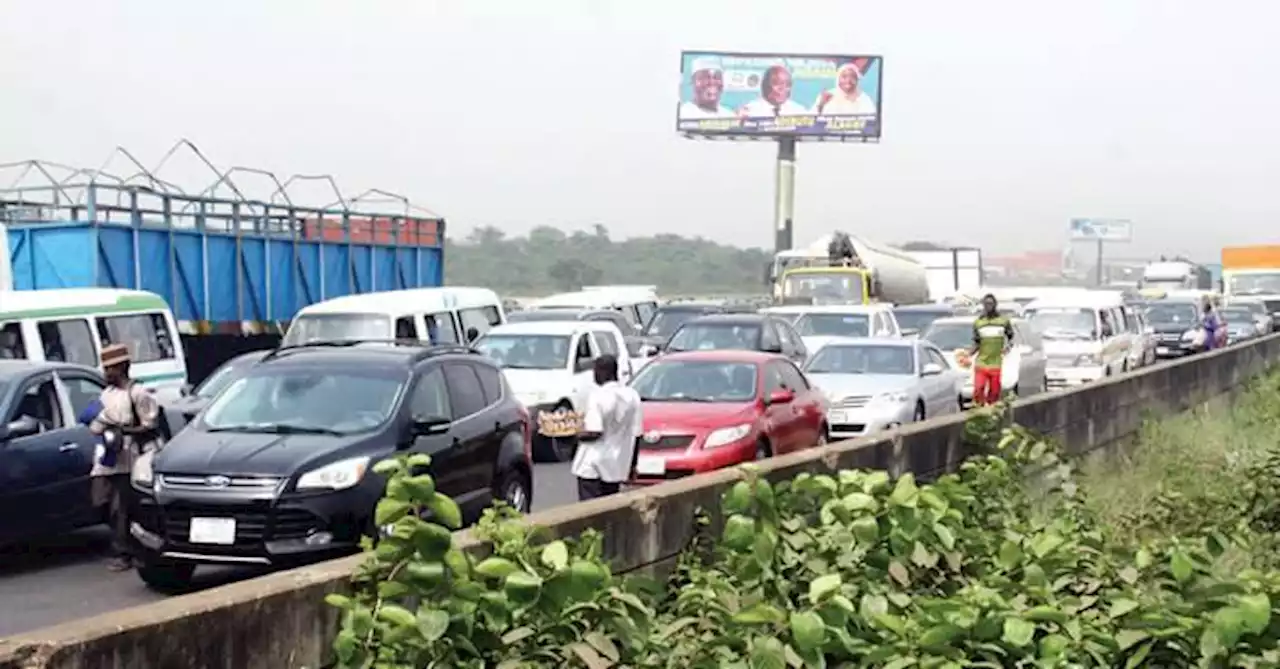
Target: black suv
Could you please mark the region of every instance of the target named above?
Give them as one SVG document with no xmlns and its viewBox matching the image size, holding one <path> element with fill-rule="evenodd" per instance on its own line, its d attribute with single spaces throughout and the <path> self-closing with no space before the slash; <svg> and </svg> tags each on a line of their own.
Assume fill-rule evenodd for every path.
<svg viewBox="0 0 1280 669">
<path fill-rule="evenodd" d="M 527 411 L 513 396 L 498 365 L 467 347 L 404 345 L 392 341 L 316 342 L 273 350 L 248 369 L 157 454 L 140 458 L 134 467 L 131 533 L 140 547 L 140 577 L 151 586 L 166 590 L 185 587 L 198 564 L 291 564 L 358 550 L 361 535 L 377 535 L 373 513 L 386 481 L 371 470 L 376 462 L 403 450 L 430 454 L 437 489 L 459 503 L 466 523 L 474 522 L 495 497 L 526 513 L 532 504 L 531 425 Z"/>
</svg>

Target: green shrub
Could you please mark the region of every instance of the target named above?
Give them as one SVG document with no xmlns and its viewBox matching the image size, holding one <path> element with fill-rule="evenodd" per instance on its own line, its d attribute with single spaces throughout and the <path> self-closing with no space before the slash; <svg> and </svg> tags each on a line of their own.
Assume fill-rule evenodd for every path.
<svg viewBox="0 0 1280 669">
<path fill-rule="evenodd" d="M 1182 534 L 1119 534 L 1051 444 L 1016 426 L 999 432 L 984 455 L 928 485 L 873 470 L 804 475 L 772 485 L 750 465 L 722 498 L 723 526 L 694 542 L 665 587 L 654 589 L 638 579 L 618 579 L 600 557 L 600 536 L 592 531 L 574 540 L 549 540 L 502 509 L 490 511 L 476 531 L 493 546 L 491 556 L 477 560 L 453 547 L 447 528 L 457 525 L 457 509 L 425 477 L 408 474 L 428 461 L 422 456 L 402 456 L 377 468 L 389 477 L 387 497 L 379 504 L 377 522 L 395 529 L 372 550 L 350 596 L 329 596 L 344 613 L 335 648 L 340 666 L 394 669 L 425 667 L 619 667 L 685 669 L 824 667 L 1280 667 L 1280 574 L 1256 569 L 1228 575 L 1215 568 L 1222 556 L 1250 542 L 1259 528 L 1280 519 L 1267 483 L 1250 484 L 1231 527 L 1211 527 L 1182 516 L 1145 525 L 1183 528 Z"/>
</svg>

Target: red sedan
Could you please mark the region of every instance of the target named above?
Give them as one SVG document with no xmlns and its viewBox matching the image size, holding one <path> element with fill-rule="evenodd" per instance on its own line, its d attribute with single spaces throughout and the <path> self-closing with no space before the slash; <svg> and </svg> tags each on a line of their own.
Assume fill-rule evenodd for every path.
<svg viewBox="0 0 1280 669">
<path fill-rule="evenodd" d="M 826 403 L 821 393 L 813 388 L 797 366 L 782 355 L 742 350 L 716 350 L 671 353 L 649 363 L 630 383 L 642 398 L 644 431 L 637 441 L 637 454 L 633 482 L 643 484 L 678 478 L 802 449 L 827 442 Z"/>
</svg>

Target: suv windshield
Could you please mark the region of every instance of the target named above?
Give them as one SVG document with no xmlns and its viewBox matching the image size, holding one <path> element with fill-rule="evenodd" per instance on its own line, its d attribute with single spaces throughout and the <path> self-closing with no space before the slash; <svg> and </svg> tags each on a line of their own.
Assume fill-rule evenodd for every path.
<svg viewBox="0 0 1280 669">
<path fill-rule="evenodd" d="M 385 339 L 391 338 L 390 320 L 388 316 L 371 314 L 317 314 L 315 315 L 304 315 L 294 319 L 281 343 L 282 346 L 297 346 L 317 341 L 334 340 Z"/>
<path fill-rule="evenodd" d="M 806 366 L 806 372 L 812 374 L 862 374 L 915 375 L 913 350 L 906 346 L 861 345 L 828 345 L 819 350 Z"/>
<path fill-rule="evenodd" d="M 668 347 L 669 351 L 734 349 L 732 350 L 756 350 L 759 345 L 761 326 L 756 324 L 710 323 L 691 323 L 680 327 L 673 336 Z"/>
<path fill-rule="evenodd" d="M 203 398 L 212 398 L 237 379 L 241 378 L 246 371 L 250 369 L 256 360 L 245 360 L 233 361 L 220 367 L 209 377 L 198 386 L 194 388 L 191 394 L 196 397 Z"/>
<path fill-rule="evenodd" d="M 683 324 L 708 312 L 692 309 L 659 309 L 646 325 L 640 336 L 667 338 Z"/>
<path fill-rule="evenodd" d="M 816 272 L 792 271 L 783 278 L 782 291 L 783 296 L 860 303 L 864 301 L 864 287 L 862 275 L 856 271 L 842 272 Z"/>
<path fill-rule="evenodd" d="M 507 315 L 508 322 L 558 321 L 574 321 L 579 320 L 583 312 L 578 310 L 568 309 L 541 309 L 539 310 L 529 310 L 514 312 Z"/>
<path fill-rule="evenodd" d="M 907 330 L 923 331 L 931 325 L 938 319 L 954 315 L 954 310 L 939 310 L 935 311 L 923 310 L 895 310 L 894 314 L 900 328 Z"/>
<path fill-rule="evenodd" d="M 756 396 L 756 365 L 747 363 L 711 361 L 664 361 L 660 360 L 647 365 L 631 384 L 643 400 L 651 401 L 690 402 L 748 402 Z"/>
<path fill-rule="evenodd" d="M 1146 317 L 1150 324 L 1192 324 L 1198 322 L 1199 314 L 1194 304 L 1186 303 L 1154 303 L 1146 308 Z"/>
<path fill-rule="evenodd" d="M 922 334 L 922 338 L 930 342 L 943 351 L 953 351 L 959 349 L 971 349 L 974 344 L 974 326 L 972 322 L 951 322 L 947 323 L 935 323 Z"/>
<path fill-rule="evenodd" d="M 388 421 L 408 376 L 383 370 L 328 369 L 316 370 L 300 367 L 272 368 L 268 365 L 254 368 L 250 373 L 235 381 L 214 399 L 200 420 L 204 430 L 264 433 L 349 434 L 375 429 Z"/>
<path fill-rule="evenodd" d="M 869 335 L 869 317 L 864 314 L 850 314 L 806 313 L 796 320 L 794 326 L 800 336 L 834 336 L 865 337 Z"/>
<path fill-rule="evenodd" d="M 1046 339 L 1092 339 L 1097 336 L 1096 315 L 1092 309 L 1084 308 L 1046 308 L 1028 311 L 1025 317 L 1033 323 Z"/>
<path fill-rule="evenodd" d="M 474 345 L 477 350 L 494 360 L 504 369 L 566 369 L 568 362 L 570 337 L 562 335 L 503 334 L 488 334 L 479 339 Z"/>
</svg>

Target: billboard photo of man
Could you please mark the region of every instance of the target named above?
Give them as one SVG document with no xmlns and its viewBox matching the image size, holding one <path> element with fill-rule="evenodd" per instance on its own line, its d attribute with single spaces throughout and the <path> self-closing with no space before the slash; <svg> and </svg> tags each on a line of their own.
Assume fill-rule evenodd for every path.
<svg viewBox="0 0 1280 669">
<path fill-rule="evenodd" d="M 813 113 L 821 115 L 875 115 L 878 111 L 876 101 L 859 88 L 863 75 L 862 65 L 855 60 L 841 65 L 837 71 L 836 86 L 823 91 L 818 97 L 813 106 Z"/>
<path fill-rule="evenodd" d="M 772 65 L 765 72 L 761 80 L 760 97 L 745 104 L 739 110 L 739 115 L 750 118 L 801 115 L 811 113 L 805 107 L 791 99 L 793 84 L 792 73 L 784 65 Z"/>
<path fill-rule="evenodd" d="M 678 117 L 682 120 L 689 120 L 723 118 L 733 118 L 733 112 L 721 103 L 721 97 L 724 89 L 723 70 L 718 60 L 706 58 L 694 61 L 692 74 L 693 100 L 679 105 Z"/>
</svg>

